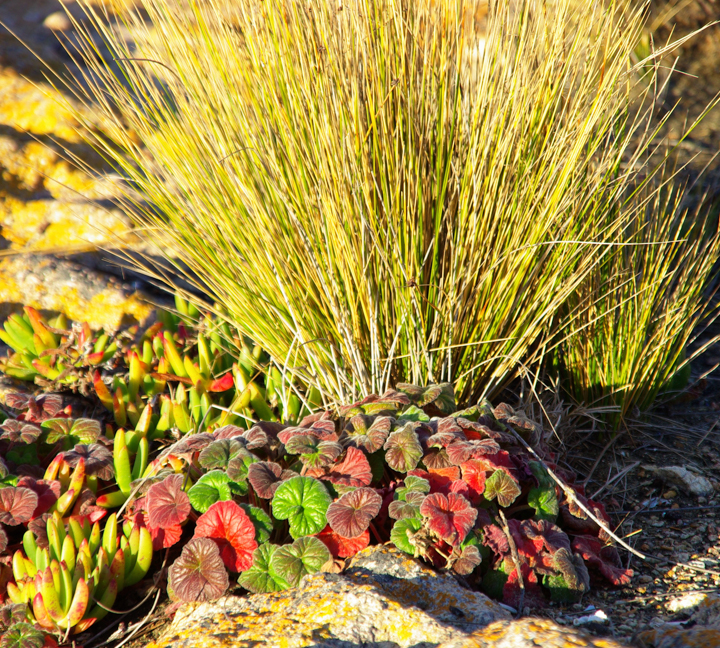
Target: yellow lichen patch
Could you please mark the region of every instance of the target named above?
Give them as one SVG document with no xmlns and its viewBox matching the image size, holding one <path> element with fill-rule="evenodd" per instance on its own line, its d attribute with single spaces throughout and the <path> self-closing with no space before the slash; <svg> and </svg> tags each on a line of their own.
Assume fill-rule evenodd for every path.
<svg viewBox="0 0 720 648">
<path fill-rule="evenodd" d="M 88 322 L 94 328 L 116 329 L 122 325 L 148 320 L 153 311 L 153 307 L 142 300 L 137 292 L 126 297 L 121 290 L 108 287 L 97 290 L 86 290 L 88 295 L 84 296 L 78 287 L 70 284 L 58 285 L 57 276 L 43 283 L 37 274 L 31 280 L 25 279 L 18 280 L 16 270 L 12 268 L 10 260 L 5 260 L 0 263 L 0 320 L 4 320 L 11 312 L 16 312 L 20 305 L 28 305 L 43 310 L 55 312 L 64 312 L 71 320 Z"/>
<path fill-rule="evenodd" d="M 142 322 L 149 318 L 154 311 L 153 307 L 140 299 L 138 293 L 134 293 L 127 297 L 120 296 L 119 292 L 107 289 L 98 293 L 90 300 L 83 299 L 75 288 L 68 288 L 60 291 L 56 310 L 63 310 L 69 318 L 78 321 L 88 322 L 93 327 L 117 328 L 131 317 L 138 322 Z"/>
<path fill-rule="evenodd" d="M 34 251 L 40 251 L 73 248 L 92 247 L 110 242 L 127 241 L 132 229 L 128 219 L 116 211 L 111 211 L 95 206 L 91 203 L 77 203 L 52 200 L 23 201 L 10 197 L 0 204 L 0 219 L 2 237 L 11 242 L 12 249 L 22 249 L 28 246 Z"/>
<path fill-rule="evenodd" d="M 79 142 L 80 138 L 76 131 L 79 125 L 70 112 L 63 104 L 67 101 L 62 97 L 49 85 L 36 86 L 21 77 L 11 69 L 5 69 L 0 76 L 0 123 L 8 125 L 22 132 L 26 131 L 40 135 L 52 134 L 69 142 Z"/>
</svg>

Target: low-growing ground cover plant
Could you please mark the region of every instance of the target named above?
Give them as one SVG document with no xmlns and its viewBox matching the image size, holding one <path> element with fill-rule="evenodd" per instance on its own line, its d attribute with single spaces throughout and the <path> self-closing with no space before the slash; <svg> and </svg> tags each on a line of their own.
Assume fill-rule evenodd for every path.
<svg viewBox="0 0 720 648">
<path fill-rule="evenodd" d="M 463 577 L 465 581 L 512 606 L 578 601 L 594 582 L 627 583 L 632 573 L 624 569 L 607 532 L 610 523 L 602 504 L 588 500 L 578 484 L 573 498 L 551 477 L 550 470 L 572 486 L 573 475 L 557 466 L 542 427 L 505 403 L 494 408 L 487 400 L 459 410 L 450 383 L 422 386 L 403 384 L 334 410 L 322 410 L 279 421 L 280 405 L 273 407 L 273 421 L 239 417 L 233 422 L 195 419 L 191 429 L 182 430 L 175 424 L 161 434 L 154 425 L 125 430 L 116 420 L 117 408 L 103 409 L 94 365 L 87 406 L 103 414 L 99 419 L 78 417 L 61 393 L 8 395 L 0 439 L 0 598 L 9 619 L 3 647 L 41 645 L 47 632 L 61 642 L 88 629 L 112 610 L 119 591 L 143 580 L 162 550 L 170 550 L 166 592 L 176 602 L 216 600 L 236 584 L 248 592 L 274 592 L 298 585 L 304 576 L 323 570 L 339 571 L 350 557 L 371 544 L 390 543 L 402 551 Z M 118 336 L 120 355 L 112 365 L 98 365 L 128 387 L 136 373 L 133 336 Z M 258 389 L 265 393 L 272 374 L 258 375 Z M 174 373 L 156 379 L 182 385 Z M 69 394 L 76 383 L 57 381 Z M 215 358 L 228 352 L 218 347 L 211 354 Z M 190 323 L 186 335 L 201 335 Z M 159 339 L 166 340 L 159 327 L 152 327 Z M 209 379 L 199 375 L 194 388 Z"/>
</svg>

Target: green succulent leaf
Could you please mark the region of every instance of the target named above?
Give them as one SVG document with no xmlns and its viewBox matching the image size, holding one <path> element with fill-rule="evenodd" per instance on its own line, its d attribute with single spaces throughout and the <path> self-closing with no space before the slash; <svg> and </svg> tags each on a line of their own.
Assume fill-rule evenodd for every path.
<svg viewBox="0 0 720 648">
<path fill-rule="evenodd" d="M 304 576 L 319 571 L 332 557 L 329 550 L 323 542 L 317 538 L 312 536 L 297 538 L 293 544 L 280 547 L 273 555 L 269 563 L 269 572 L 274 577 L 283 579 L 292 586 L 297 586 Z"/>
<path fill-rule="evenodd" d="M 313 535 L 321 531 L 327 524 L 326 513 L 331 502 L 331 498 L 324 485 L 319 481 L 310 477 L 298 475 L 287 480 L 278 487 L 273 497 L 271 506 L 274 517 L 281 519 L 288 519 L 290 526 L 290 533 L 293 538 L 299 538 L 303 536 Z"/>
<path fill-rule="evenodd" d="M 241 573 L 238 579 L 238 584 L 252 593 L 267 593 L 279 591 L 290 588 L 290 584 L 284 579 L 276 574 L 270 573 L 270 563 L 274 555 L 280 547 L 273 544 L 266 543 L 259 546 L 253 553 L 253 564 L 251 568 Z"/>
</svg>

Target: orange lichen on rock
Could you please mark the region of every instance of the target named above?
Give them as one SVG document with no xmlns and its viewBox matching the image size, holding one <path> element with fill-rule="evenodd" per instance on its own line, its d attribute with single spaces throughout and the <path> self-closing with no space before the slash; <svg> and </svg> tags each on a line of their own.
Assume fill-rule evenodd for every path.
<svg viewBox="0 0 720 648">
<path fill-rule="evenodd" d="M 12 312 L 18 311 L 23 304 L 47 311 L 64 312 L 71 320 L 88 322 L 93 328 L 115 329 L 122 325 L 145 321 L 153 314 L 153 308 L 136 292 L 129 293 L 120 286 L 102 276 L 72 264 L 48 257 L 24 256 L 0 260 L 0 319 L 4 319 Z"/>
<path fill-rule="evenodd" d="M 361 552 L 352 560 L 345 575 L 321 573 L 306 577 L 298 588 L 276 593 L 250 595 L 244 598 L 227 597 L 215 603 L 187 606 L 179 611 L 169 631 L 152 648 L 189 648 L 197 645 L 198 632 L 203 633 L 203 648 L 252 646 L 274 648 L 297 648 L 316 645 L 324 641 L 357 645 L 386 643 L 403 647 L 438 643 L 466 635 L 467 631 L 483 627 L 494 620 L 509 616 L 500 606 L 481 594 L 464 589 L 449 575 L 438 573 L 407 558 L 396 550 L 384 547 L 372 547 Z"/>
<path fill-rule="evenodd" d="M 524 618 L 519 620 L 512 621 L 506 620 L 495 622 L 463 639 L 455 640 L 442 644 L 437 648 L 537 648 L 541 646 L 545 648 L 624 648 L 625 645 L 609 638 L 594 637 L 571 627 L 562 626 L 550 620 L 541 618 Z"/>
</svg>

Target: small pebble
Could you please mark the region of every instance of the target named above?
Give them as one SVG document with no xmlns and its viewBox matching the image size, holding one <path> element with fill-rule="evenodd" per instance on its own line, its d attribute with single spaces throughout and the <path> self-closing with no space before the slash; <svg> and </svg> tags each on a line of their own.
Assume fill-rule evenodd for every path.
<svg viewBox="0 0 720 648">
<path fill-rule="evenodd" d="M 673 489 L 671 489 L 662 494 L 665 499 L 672 499 L 676 497 L 677 497 L 677 491 Z"/>
<path fill-rule="evenodd" d="M 65 12 L 61 11 L 56 11 L 47 16 L 43 22 L 44 27 L 53 31 L 60 31 L 58 32 L 69 31 L 72 27 L 71 22 Z"/>
</svg>

